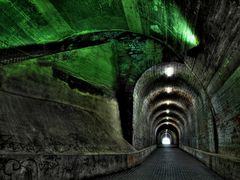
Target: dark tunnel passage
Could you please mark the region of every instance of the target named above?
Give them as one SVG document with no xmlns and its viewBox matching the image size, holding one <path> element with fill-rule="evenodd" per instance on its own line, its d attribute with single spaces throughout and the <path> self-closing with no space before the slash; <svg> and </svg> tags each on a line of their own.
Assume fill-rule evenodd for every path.
<svg viewBox="0 0 240 180">
<path fill-rule="evenodd" d="M 201 180 L 214 179 L 240 180 L 240 27 L 240 4 L 238 0 L 100 0 L 0 0 L 0 170 L 0 180 L 81 179 L 134 179 L 138 180 L 159 179 L 197 179 Z"/>
<path fill-rule="evenodd" d="M 205 93 L 202 89 L 201 85 L 198 81 L 184 65 L 177 63 L 170 64 L 165 64 L 158 66 L 154 66 L 145 72 L 138 81 L 135 87 L 134 96 L 133 130 L 133 143 L 136 148 L 140 149 L 154 144 L 156 138 L 154 133 L 158 127 L 160 125 L 168 123 L 175 127 L 178 131 L 180 138 L 181 144 L 197 148 L 201 145 L 206 150 L 214 152 L 216 151 L 216 145 L 209 142 L 214 142 L 216 138 L 214 132 L 215 130 L 213 126 L 206 126 L 209 130 L 198 128 L 203 124 L 208 125 L 213 121 L 213 117 L 209 103 L 209 101 L 206 97 Z M 203 114 L 209 117 L 206 123 L 199 123 L 199 119 Z M 205 137 L 204 142 L 200 142 L 202 141 L 200 134 Z M 197 137 L 200 139 L 195 139 L 192 137 Z M 167 73 L 171 72 L 170 75 Z"/>
</svg>

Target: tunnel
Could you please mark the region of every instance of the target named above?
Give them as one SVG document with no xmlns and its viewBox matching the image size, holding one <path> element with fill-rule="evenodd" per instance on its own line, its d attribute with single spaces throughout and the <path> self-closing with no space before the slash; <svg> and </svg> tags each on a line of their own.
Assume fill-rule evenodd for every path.
<svg viewBox="0 0 240 180">
<path fill-rule="evenodd" d="M 213 179 L 240 180 L 240 0 L 67 0 L 0 0 L 0 139 L 0 180 L 6 180 L 83 179 L 116 180 L 120 179 L 153 180 L 200 180 Z"/>
<path fill-rule="evenodd" d="M 158 127 L 156 134 L 156 145 L 159 147 L 178 147 L 179 143 L 179 137 L 178 130 L 168 122 L 165 124 L 163 124 Z"/>
</svg>

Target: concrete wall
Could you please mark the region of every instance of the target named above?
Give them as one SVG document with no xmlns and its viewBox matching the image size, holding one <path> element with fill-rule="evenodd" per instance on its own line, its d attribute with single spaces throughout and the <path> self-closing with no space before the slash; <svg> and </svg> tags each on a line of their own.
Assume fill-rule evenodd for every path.
<svg viewBox="0 0 240 180">
<path fill-rule="evenodd" d="M 116 152 L 114 153 L 133 152 L 134 148 L 125 141 L 122 136 L 121 125 L 119 115 L 118 104 L 115 99 L 111 99 L 79 92 L 71 89 L 63 82 L 52 77 L 51 71 L 51 67 L 40 67 L 36 59 L 32 61 L 5 66 L 1 70 L 0 105 L 0 140 L 1 144 L 0 151 L 2 153 L 74 153 L 82 154 L 94 152 L 109 153 Z"/>
<path fill-rule="evenodd" d="M 1 110 L 1 118 L 0 133 L 1 147 L 0 152 L 31 152 L 40 153 L 44 152 L 53 153 L 69 153 L 76 152 L 81 154 L 93 152 L 126 152 L 135 150 L 122 138 L 122 135 L 111 126 L 111 122 L 101 116 L 95 111 L 61 103 L 48 101 L 11 94 L 4 92 L 0 92 Z M 111 108 L 112 104 L 109 104 L 109 108 Z"/>
<path fill-rule="evenodd" d="M 219 88 L 212 98 L 212 102 L 214 107 L 216 111 L 216 120 L 218 135 L 219 153 L 223 154 L 227 154 L 231 156 L 240 157 L 240 94 L 239 96 L 240 88 L 240 67 L 238 67 L 232 74 L 224 83 L 221 88 Z"/>
<path fill-rule="evenodd" d="M 193 150 L 192 154 L 197 153 L 198 158 L 204 161 L 209 161 L 210 165 L 214 170 L 227 179 L 239 179 L 239 174 L 237 174 L 240 168 L 232 160 L 240 158 L 240 125 L 239 121 L 240 105 L 240 98 L 239 94 L 240 90 L 240 71 L 239 50 L 240 38 L 239 29 L 240 25 L 239 16 L 239 3 L 234 1 L 220 0 L 218 1 L 204 1 L 200 9 L 198 17 L 200 17 L 197 24 L 201 35 L 201 50 L 195 53 L 195 57 L 190 61 L 185 62 L 199 79 L 202 83 L 205 90 L 210 100 L 209 107 L 213 113 L 213 122 L 210 121 L 211 117 L 204 114 L 200 115 L 199 122 L 200 127 L 205 134 L 202 132 L 201 141 L 197 149 L 203 150 L 203 152 Z M 202 143 L 208 134 L 209 138 L 209 145 L 214 144 L 216 145 L 216 154 L 207 154 L 208 149 L 202 148 Z M 204 126 L 208 126 L 202 121 L 206 119 L 209 126 L 214 128 L 209 128 L 207 133 Z M 210 130 L 215 128 L 216 132 L 211 133 Z M 211 138 L 211 134 L 215 135 Z"/>
<path fill-rule="evenodd" d="M 210 153 L 205 151 L 203 151 L 186 146 L 181 145 L 180 149 L 181 148 L 182 149 L 205 164 L 207 166 L 224 178 L 228 180 L 235 180 L 240 179 L 240 170 L 239 172 L 240 166 L 240 158 L 232 157 L 228 155 L 222 155 L 214 153 Z"/>
<path fill-rule="evenodd" d="M 140 164 L 153 150 L 155 150 L 156 146 L 151 146 L 151 147 L 138 151 L 132 153 L 116 154 L 94 154 L 90 155 L 68 154 L 12 154 L 6 155 L 0 154 L 0 163 L 1 167 L 0 172 L 0 179 L 9 179 L 13 180 L 18 179 L 58 179 L 82 179 L 88 177 L 92 177 L 98 175 L 104 175 L 118 171 L 133 167 Z"/>
<path fill-rule="evenodd" d="M 240 98 L 239 94 L 240 90 L 240 73 L 239 62 L 235 59 L 232 61 L 223 63 L 216 73 L 208 86 L 207 93 L 211 96 L 211 100 L 214 116 L 214 122 L 216 125 L 217 132 L 215 139 L 217 147 L 217 153 L 210 153 L 207 149 L 206 151 L 200 143 L 197 149 L 183 145 L 179 146 L 184 150 L 202 162 L 207 166 L 220 175 L 226 179 L 233 180 L 240 179 L 240 171 L 239 173 L 240 165 L 240 145 L 240 125 L 239 121 L 240 103 Z M 205 114 L 200 114 L 200 119 L 205 118 L 210 119 L 210 117 Z M 202 129 L 206 131 L 206 129 L 204 129 L 205 123 L 202 123 Z M 201 139 L 205 139 L 205 136 L 202 136 Z M 210 145 L 215 142 L 209 142 Z M 208 131 L 212 129 L 208 129 Z"/>
<path fill-rule="evenodd" d="M 67 84 L 53 77 L 51 69 L 48 65 L 41 66 L 36 59 L 30 61 L 6 66 L 0 68 L 0 168 L 0 179 L 80 179 L 110 173 L 128 168 L 133 167 L 141 163 L 156 147 L 154 146 L 138 151 L 123 139 L 117 99 L 93 95 L 70 89 Z"/>
</svg>

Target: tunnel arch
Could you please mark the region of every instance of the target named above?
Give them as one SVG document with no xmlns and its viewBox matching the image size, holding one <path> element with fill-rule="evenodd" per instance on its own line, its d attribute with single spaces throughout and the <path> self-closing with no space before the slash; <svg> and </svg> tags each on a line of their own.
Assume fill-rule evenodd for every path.
<svg viewBox="0 0 240 180">
<path fill-rule="evenodd" d="M 240 159 L 240 63 L 239 58 L 240 32 L 239 0 L 202 1 L 178 0 L 87 0 L 83 1 L 69 0 L 59 3 L 55 0 L 38 1 L 34 0 L 0 0 L 2 12 L 1 16 L 2 22 L 0 46 L 0 81 L 1 95 L 0 134 L 2 161 L 0 176 L 4 179 L 15 177 L 26 179 L 38 178 L 45 179 L 57 177 L 62 178 L 82 178 L 107 174 L 138 165 L 154 150 L 158 140 L 163 138 L 165 132 L 172 140 L 179 133 L 179 148 L 202 162 L 225 179 L 240 179 L 239 165 Z M 163 158 L 169 155 L 154 153 L 159 155 L 152 158 L 159 165 L 153 168 L 152 176 L 163 170 L 178 172 L 180 176 L 189 174 L 204 178 L 205 174 L 199 169 L 191 169 L 192 163 L 187 164 L 191 168 L 183 167 L 181 162 L 176 166 L 177 159 L 170 159 L 166 162 Z M 75 66 L 56 74 L 55 62 L 68 62 L 76 60 L 82 65 L 71 64 Z M 145 73 L 154 64 L 157 70 L 151 70 L 136 89 L 137 93 L 133 95 L 134 87 Z M 63 73 L 74 73 L 75 67 L 81 73 L 76 80 Z M 141 175 L 146 175 L 147 166 L 143 163 L 143 167 L 139 168 Z M 59 165 L 49 169 L 49 163 Z M 193 43 L 188 44 L 184 41 L 191 39 Z M 82 52 L 87 48 L 89 56 Z M 132 177 L 140 172 L 134 170 Z M 179 155 L 183 159 L 187 161 L 187 157 Z M 104 89 L 106 84 L 110 91 Z M 163 149 L 169 151 L 178 149 Z M 124 177 L 129 173 L 123 172 Z M 180 71 L 175 72 L 179 66 Z M 96 75 L 97 82 L 93 80 Z M 174 128 L 175 132 L 168 128 Z M 20 62 L 29 59 L 30 61 Z"/>
<path fill-rule="evenodd" d="M 206 121 L 206 124 L 212 123 L 212 113 L 209 107 L 205 92 L 198 79 L 195 78 L 184 64 L 176 63 L 163 63 L 163 64 L 154 66 L 143 73 L 143 74 L 138 81 L 135 86 L 133 98 L 134 98 L 133 113 L 133 144 L 138 150 L 152 144 L 154 136 L 151 129 L 159 122 L 158 119 L 162 120 L 168 116 L 168 113 L 163 113 L 168 109 L 174 112 L 175 115 L 171 118 L 179 123 L 173 123 L 180 130 L 179 126 L 183 128 L 182 132 L 181 141 L 183 144 L 190 145 L 194 147 L 203 146 L 201 142 L 198 141 L 199 137 L 202 132 L 202 120 Z M 206 136 L 208 137 L 204 145 L 206 149 L 214 149 L 209 142 L 214 140 L 212 127 L 207 125 L 208 132 L 207 130 Z M 165 70 L 170 68 L 174 69 L 170 77 Z M 202 119 L 199 115 L 204 113 L 208 115 L 208 118 Z M 178 109 L 174 111 L 174 108 L 170 109 L 170 105 L 174 104 Z M 183 126 L 178 122 L 184 122 Z M 191 136 L 186 135 L 191 133 Z M 144 123 L 149 125 L 143 125 Z"/>
<path fill-rule="evenodd" d="M 181 118 L 180 120 L 178 116 L 170 115 L 161 115 L 159 116 L 158 116 L 155 118 L 153 120 L 150 124 L 150 130 L 154 128 L 157 124 L 162 121 L 171 122 L 171 121 L 176 123 L 179 127 L 179 128 L 183 130 L 188 128 L 188 126 L 184 125 Z M 151 130 L 149 135 L 150 135 L 151 138 Z"/>
<path fill-rule="evenodd" d="M 166 131 L 166 130 L 170 131 L 167 133 L 171 134 L 172 138 L 173 137 L 175 136 L 176 140 L 175 138 L 176 143 L 174 145 L 178 146 L 179 145 L 180 135 L 178 130 L 175 126 L 174 124 L 166 124 L 162 123 L 156 128 L 155 133 L 156 134 L 155 141 L 158 146 L 157 142 L 159 141 L 159 136 L 160 134 L 160 139 Z"/>
<path fill-rule="evenodd" d="M 191 120 L 192 119 L 188 116 L 188 112 L 189 106 L 193 106 L 194 103 L 197 96 L 195 92 L 192 93 L 189 88 L 185 87 L 182 90 L 180 87 L 174 86 L 175 87 L 171 87 L 171 92 L 166 93 L 160 90 L 166 87 L 160 87 L 154 91 L 151 91 L 149 97 L 150 95 L 150 98 L 146 98 L 146 101 L 144 101 L 144 105 L 145 105 L 150 108 L 145 108 L 145 106 L 143 107 L 149 112 L 145 112 L 148 114 L 147 118 L 148 122 L 151 121 L 150 126 L 152 129 L 152 126 L 159 115 L 168 110 L 170 114 L 164 114 L 160 116 L 171 116 L 176 118 L 177 119 L 182 121 L 184 125 L 185 129 L 190 129 L 189 125 Z M 166 108 L 162 108 L 163 104 L 161 102 L 165 102 L 163 100 L 167 101 L 176 102 L 177 102 L 182 105 L 176 105 L 174 106 L 179 107 L 175 109 L 170 106 L 172 104 L 167 104 L 165 103 Z M 155 91 L 157 95 L 151 95 L 155 93 Z M 186 89 L 187 93 L 183 90 Z M 160 102 L 159 106 L 157 102 Z M 177 93 L 177 92 L 181 92 L 182 93 Z"/>
<path fill-rule="evenodd" d="M 178 135 L 176 131 L 170 130 L 173 128 L 168 127 L 170 126 L 163 128 L 159 127 L 159 129 L 156 136 L 156 143 L 158 147 L 166 146 L 162 143 L 162 141 L 164 137 L 168 137 L 170 140 L 170 144 L 167 146 L 171 145 L 175 145 L 177 147 L 179 143 L 179 139 Z M 162 127 L 164 127 L 163 125 Z"/>
<path fill-rule="evenodd" d="M 180 136 L 184 133 L 183 130 L 184 132 L 184 127 L 180 124 L 178 120 L 174 120 L 172 118 L 168 119 L 164 119 L 157 121 L 157 122 L 152 128 L 152 129 L 151 133 L 155 135 L 150 137 L 151 139 L 151 143 L 155 143 L 157 135 L 157 131 L 160 127 L 164 125 L 168 126 L 170 125 L 171 127 L 171 125 L 175 127 L 177 130 L 178 136 Z"/>
<path fill-rule="evenodd" d="M 158 102 L 160 103 L 165 101 L 170 102 L 168 101 L 175 102 L 179 102 L 179 104 L 183 104 L 180 107 L 186 111 L 191 106 L 195 105 L 195 101 L 197 101 L 198 92 L 180 78 L 174 78 L 176 79 L 172 80 L 175 84 L 171 86 L 170 87 L 171 81 L 167 83 L 166 81 L 167 85 L 162 85 L 161 83 L 157 86 L 156 87 L 156 83 L 153 83 L 155 87 L 150 92 L 148 96 L 144 99 L 143 106 L 143 110 L 147 110 L 149 115 L 146 120 L 152 119 L 152 114 L 157 112 L 153 112 L 158 110 Z M 187 113 L 183 113 L 184 115 L 184 120 L 189 121 L 190 119 L 191 118 L 187 118 Z M 170 92 L 166 92 L 166 88 L 168 90 L 167 88 L 171 88 Z M 165 104 L 170 107 L 169 104 Z M 185 121 L 185 124 L 189 124 L 188 122 L 186 123 Z M 169 107 L 165 108 L 168 109 L 168 108 Z M 175 80 L 178 79 L 177 81 Z M 159 111 L 161 110 L 160 108 Z"/>
<path fill-rule="evenodd" d="M 156 119 L 163 117 L 172 117 L 178 119 L 183 125 L 187 126 L 188 124 L 186 120 L 187 116 L 186 114 L 185 116 L 185 113 L 180 112 L 176 110 L 169 108 L 166 110 L 158 109 L 154 112 L 152 112 L 149 118 L 150 118 L 152 123 L 150 124 L 153 124 L 154 123 Z M 169 110 L 169 113 L 165 112 L 168 110 Z"/>
<path fill-rule="evenodd" d="M 155 130 L 158 125 L 162 123 L 175 123 L 177 126 L 178 124 L 178 126 L 182 133 L 183 131 L 184 126 L 183 125 L 179 120 L 172 117 L 163 117 L 158 119 L 157 119 L 152 126 L 152 132 L 155 133 Z"/>
<path fill-rule="evenodd" d="M 156 115 L 152 120 L 150 123 L 150 129 L 151 129 L 157 124 L 158 124 L 159 121 L 164 119 L 165 120 L 169 122 L 171 121 L 169 120 L 175 121 L 178 126 L 180 126 L 184 129 L 190 128 L 187 126 L 188 125 L 183 123 L 184 121 L 184 119 L 176 114 L 172 113 L 173 114 L 164 114 Z"/>
</svg>

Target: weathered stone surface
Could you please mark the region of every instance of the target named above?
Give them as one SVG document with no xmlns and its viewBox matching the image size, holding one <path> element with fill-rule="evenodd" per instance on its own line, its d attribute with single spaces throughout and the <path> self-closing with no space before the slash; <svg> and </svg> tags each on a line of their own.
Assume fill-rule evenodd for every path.
<svg viewBox="0 0 240 180">
<path fill-rule="evenodd" d="M 182 149 L 198 159 L 198 160 L 202 161 L 205 165 L 209 167 L 222 177 L 226 179 L 232 180 L 236 180 L 240 179 L 240 174 L 239 170 L 240 166 L 240 158 L 237 158 L 233 156 L 229 156 L 229 154 L 225 155 L 215 154 L 217 153 L 211 153 L 203 151 L 189 147 L 185 146 L 181 146 Z"/>
<path fill-rule="evenodd" d="M 111 173 L 133 167 L 140 164 L 153 150 L 155 150 L 156 146 L 153 146 L 143 150 L 130 153 L 114 154 L 116 153 L 106 154 L 98 154 L 80 155 L 79 153 L 67 154 L 66 153 L 62 154 L 51 153 L 51 154 L 32 153 L 0 154 L 0 179 L 10 179 L 14 180 L 19 179 L 71 179 L 82 179 L 88 177 L 92 177 L 98 175 L 102 175 Z"/>
<path fill-rule="evenodd" d="M 116 100 L 82 93 L 75 90 L 71 90 L 68 85 L 52 77 L 50 67 L 40 67 L 35 60 L 24 63 L 6 66 L 3 69 L 3 76 L 2 85 L 0 91 L 0 99 L 1 105 L 0 110 L 1 114 L 0 119 L 1 124 L 0 127 L 1 153 L 13 152 L 24 153 L 30 152 L 33 153 L 71 153 L 75 152 L 80 154 L 102 152 L 130 152 L 135 150 L 123 139 L 120 123 L 118 105 Z"/>
</svg>

